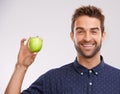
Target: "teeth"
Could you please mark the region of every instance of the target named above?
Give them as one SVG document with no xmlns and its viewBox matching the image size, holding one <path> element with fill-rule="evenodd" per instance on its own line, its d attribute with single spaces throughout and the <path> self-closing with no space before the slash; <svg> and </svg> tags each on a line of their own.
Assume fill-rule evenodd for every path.
<svg viewBox="0 0 120 94">
<path fill-rule="evenodd" d="M 94 48 L 95 47 L 95 43 L 91 42 L 92 43 L 83 43 L 81 44 L 84 50 L 90 50 Z"/>
<path fill-rule="evenodd" d="M 92 43 L 88 43 L 90 44 L 86 43 L 81 45 L 86 46 L 92 46 L 94 44 Z"/>
<path fill-rule="evenodd" d="M 83 44 L 83 46 L 88 46 L 86 47 L 90 46 L 89 47 L 94 45 L 90 44 Z"/>
</svg>

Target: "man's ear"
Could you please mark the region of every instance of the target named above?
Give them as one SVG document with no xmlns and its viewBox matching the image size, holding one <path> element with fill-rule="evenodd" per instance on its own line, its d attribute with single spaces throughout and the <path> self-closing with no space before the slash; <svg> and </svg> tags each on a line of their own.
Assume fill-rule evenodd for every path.
<svg viewBox="0 0 120 94">
<path fill-rule="evenodd" d="M 72 32 L 70 32 L 70 36 L 72 41 L 74 41 L 74 33 Z"/>
<path fill-rule="evenodd" d="M 102 41 L 104 41 L 106 37 L 106 32 L 103 32 L 102 37 Z"/>
</svg>

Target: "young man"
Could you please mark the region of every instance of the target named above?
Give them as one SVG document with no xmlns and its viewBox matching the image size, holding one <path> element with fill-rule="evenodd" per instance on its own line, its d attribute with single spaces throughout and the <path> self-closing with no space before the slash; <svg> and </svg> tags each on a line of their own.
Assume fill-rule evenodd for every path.
<svg viewBox="0 0 120 94">
<path fill-rule="evenodd" d="M 22 92 L 22 94 L 120 94 L 120 70 L 113 67 L 105 63 L 102 56 L 101 57 L 100 51 L 102 43 L 105 38 L 106 33 L 104 31 L 104 16 L 99 8 L 98 8 L 94 6 L 82 6 L 76 10 L 72 18 L 72 22 L 70 35 L 73 42 L 75 46 L 77 53 L 76 59 L 71 63 L 63 66 L 59 68 L 51 70 L 46 73 L 38 78 L 30 87 Z M 30 52 L 27 46 L 27 44 L 24 44 L 25 40 L 26 39 L 22 39 L 21 44 L 20 50 L 18 56 L 18 60 L 13 74 L 7 88 L 5 92 L 5 94 L 20 94 L 21 92 L 21 88 L 24 77 L 25 74 L 28 68 L 33 62 L 37 54 L 33 53 Z"/>
</svg>

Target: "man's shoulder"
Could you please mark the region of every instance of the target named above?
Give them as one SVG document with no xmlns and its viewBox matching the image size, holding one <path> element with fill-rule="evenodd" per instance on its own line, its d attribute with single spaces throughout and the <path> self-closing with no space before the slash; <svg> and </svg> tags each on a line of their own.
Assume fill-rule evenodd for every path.
<svg viewBox="0 0 120 94">
<path fill-rule="evenodd" d="M 110 69 L 117 71 L 120 71 L 120 69 L 112 65 L 105 63 L 105 66 Z"/>
<path fill-rule="evenodd" d="M 57 68 L 54 68 L 50 70 L 46 73 L 44 74 L 49 75 L 55 75 L 53 76 L 58 75 L 64 75 L 74 70 L 73 63 L 74 62 L 70 63 L 64 65 Z"/>
<path fill-rule="evenodd" d="M 70 63 L 63 65 L 57 68 L 55 68 L 49 71 L 59 71 L 57 72 L 61 71 L 65 71 L 69 70 L 73 68 L 73 63 Z"/>
<path fill-rule="evenodd" d="M 120 76 L 120 69 L 116 67 L 109 64 L 106 64 L 105 62 L 105 70 L 106 70 L 112 73 L 118 73 Z"/>
</svg>

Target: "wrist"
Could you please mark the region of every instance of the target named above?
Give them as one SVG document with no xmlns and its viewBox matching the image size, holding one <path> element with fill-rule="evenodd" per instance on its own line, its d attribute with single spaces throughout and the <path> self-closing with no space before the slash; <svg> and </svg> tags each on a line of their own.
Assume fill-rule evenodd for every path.
<svg viewBox="0 0 120 94">
<path fill-rule="evenodd" d="M 17 69 L 21 69 L 26 71 L 28 68 L 28 67 L 22 64 L 18 63 L 17 62 L 15 66 Z"/>
</svg>

